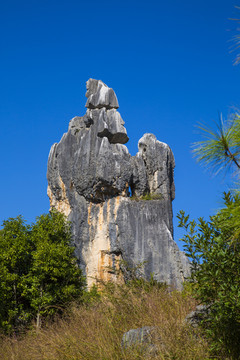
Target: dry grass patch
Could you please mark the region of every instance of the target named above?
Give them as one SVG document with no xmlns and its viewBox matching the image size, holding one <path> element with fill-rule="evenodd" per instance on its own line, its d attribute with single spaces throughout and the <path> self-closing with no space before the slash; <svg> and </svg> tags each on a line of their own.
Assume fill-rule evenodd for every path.
<svg viewBox="0 0 240 360">
<path fill-rule="evenodd" d="M 100 300 L 92 304 L 82 305 L 74 304 L 62 318 L 58 318 L 54 323 L 37 332 L 33 330 L 20 339 L 13 339 L 5 338 L 1 339 L 0 354 L 0 360 L 97 360 L 164 359 L 195 360 L 208 359 L 208 345 L 199 334 L 194 333 L 184 322 L 184 318 L 195 306 L 194 300 L 177 292 L 171 292 L 167 289 L 153 287 L 147 290 L 141 287 L 119 286 L 108 284 L 102 294 Z M 141 349 L 121 350 L 121 340 L 124 333 L 128 330 L 144 326 L 156 326 L 161 342 L 156 344 L 159 348 L 158 354 L 153 356 L 141 353 Z"/>
</svg>

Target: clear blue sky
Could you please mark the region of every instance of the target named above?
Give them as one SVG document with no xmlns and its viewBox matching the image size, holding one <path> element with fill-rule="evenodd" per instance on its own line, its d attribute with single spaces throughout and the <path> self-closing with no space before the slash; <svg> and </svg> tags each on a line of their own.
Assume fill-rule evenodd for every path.
<svg viewBox="0 0 240 360">
<path fill-rule="evenodd" d="M 132 156 L 136 153 L 138 140 L 146 132 L 154 133 L 160 141 L 168 143 L 174 152 L 176 163 L 175 176 L 176 198 L 173 204 L 175 215 L 181 208 L 195 217 L 211 215 L 221 204 L 221 192 L 229 187 L 229 181 L 221 177 L 213 178 L 196 163 L 191 154 L 191 143 L 201 138 L 193 126 L 198 122 L 212 123 L 221 111 L 226 118 L 234 107 L 240 108 L 239 88 L 240 78 L 240 66 L 232 66 L 236 54 L 230 53 L 231 39 L 236 33 L 237 23 L 228 18 L 240 18 L 240 11 L 233 6 L 240 5 L 236 0 L 204 0 L 200 2 L 190 0 L 150 1 L 104 1 L 42 0 L 20 1 L 8 0 L 0 3 L 0 119 L 1 123 L 0 140 L 0 162 L 1 166 L 0 187 L 1 196 L 0 221 L 21 214 L 31 223 L 37 215 L 49 210 L 46 175 L 48 154 L 52 144 L 59 141 L 63 133 L 67 131 L 69 120 L 76 115 L 83 115 L 85 111 L 85 83 L 90 77 L 100 79 L 115 90 L 120 104 L 119 110 L 125 122 L 130 140 L 128 146 Z M 175 240 L 180 236 L 179 230 L 175 227 Z"/>
</svg>

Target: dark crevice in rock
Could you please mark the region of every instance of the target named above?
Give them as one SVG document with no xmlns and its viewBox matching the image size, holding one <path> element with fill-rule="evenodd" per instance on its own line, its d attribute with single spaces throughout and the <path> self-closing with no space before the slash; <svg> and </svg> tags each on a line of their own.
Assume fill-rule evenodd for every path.
<svg viewBox="0 0 240 360">
<path fill-rule="evenodd" d="M 87 128 L 91 128 L 90 127 L 93 123 L 93 119 L 88 116 L 89 115 L 84 115 L 83 120 Z"/>
<path fill-rule="evenodd" d="M 106 254 L 111 255 L 122 256 L 122 251 L 120 249 L 117 249 L 113 250 L 107 250 L 103 252 Z"/>
<path fill-rule="evenodd" d="M 108 138 L 109 143 L 114 144 L 120 143 L 118 144 L 123 144 L 127 143 L 129 139 L 127 135 L 122 133 L 118 133 L 112 134 L 106 127 L 103 131 L 99 132 L 98 132 L 97 136 L 101 138 L 106 137 Z"/>
</svg>

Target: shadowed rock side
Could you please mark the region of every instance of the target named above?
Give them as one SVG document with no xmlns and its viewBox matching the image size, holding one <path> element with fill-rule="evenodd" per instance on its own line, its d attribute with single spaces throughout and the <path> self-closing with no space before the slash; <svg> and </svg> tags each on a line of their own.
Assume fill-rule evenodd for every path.
<svg viewBox="0 0 240 360">
<path fill-rule="evenodd" d="M 97 280 L 111 280 L 122 281 L 132 275 L 130 269 L 142 263 L 141 272 L 147 279 L 154 273 L 154 278 L 180 288 L 184 277 L 189 274 L 189 262 L 173 240 L 172 209 L 172 201 L 175 195 L 173 174 L 174 168 L 174 158 L 171 150 L 168 145 L 157 140 L 153 134 L 146 134 L 139 140 L 138 147 L 139 151 L 135 156 L 131 156 L 124 144 L 129 140 L 120 113 L 116 110 L 118 106 L 118 100 L 113 90 L 109 88 L 101 81 L 90 79 L 87 83 L 87 113 L 82 117 L 75 117 L 70 121 L 68 132 L 64 134 L 60 142 L 53 145 L 49 155 L 47 176 L 48 180 L 48 193 L 51 206 L 66 214 L 72 223 L 73 236 L 80 265 L 87 277 L 89 286 Z"/>
</svg>

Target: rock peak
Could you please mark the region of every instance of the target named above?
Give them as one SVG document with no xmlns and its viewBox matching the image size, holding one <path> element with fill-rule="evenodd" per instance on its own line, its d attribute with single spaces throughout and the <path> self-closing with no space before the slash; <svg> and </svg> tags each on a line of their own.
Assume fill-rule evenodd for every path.
<svg viewBox="0 0 240 360">
<path fill-rule="evenodd" d="M 172 201 L 175 195 L 174 182 L 174 157 L 170 147 L 166 144 L 157 140 L 156 136 L 152 134 L 146 134 L 139 140 L 138 147 L 139 151 L 135 156 L 131 156 L 125 144 L 128 140 L 127 133 L 121 115 L 117 110 L 118 102 L 114 91 L 100 80 L 89 79 L 87 83 L 87 113 L 82 117 L 77 116 L 70 121 L 68 132 L 64 134 L 60 142 L 52 146 L 49 156 L 47 177 L 48 181 L 48 192 L 51 206 L 65 213 L 71 222 L 74 241 L 79 262 L 87 278 L 89 287 L 94 281 L 105 280 L 119 281 L 132 277 L 127 268 L 136 268 L 142 262 L 141 276 L 149 279 L 152 273 L 157 281 L 169 283 L 180 289 L 183 278 L 189 271 L 188 259 L 179 250 L 173 239 L 172 208 Z"/>
<path fill-rule="evenodd" d="M 88 98 L 85 107 L 89 108 L 90 109 L 99 109 L 104 107 L 107 109 L 116 109 L 119 107 L 117 98 L 115 93 L 113 89 L 108 87 L 107 85 L 100 80 L 90 79 L 89 79 L 86 84 L 87 89 L 86 96 Z"/>
</svg>

